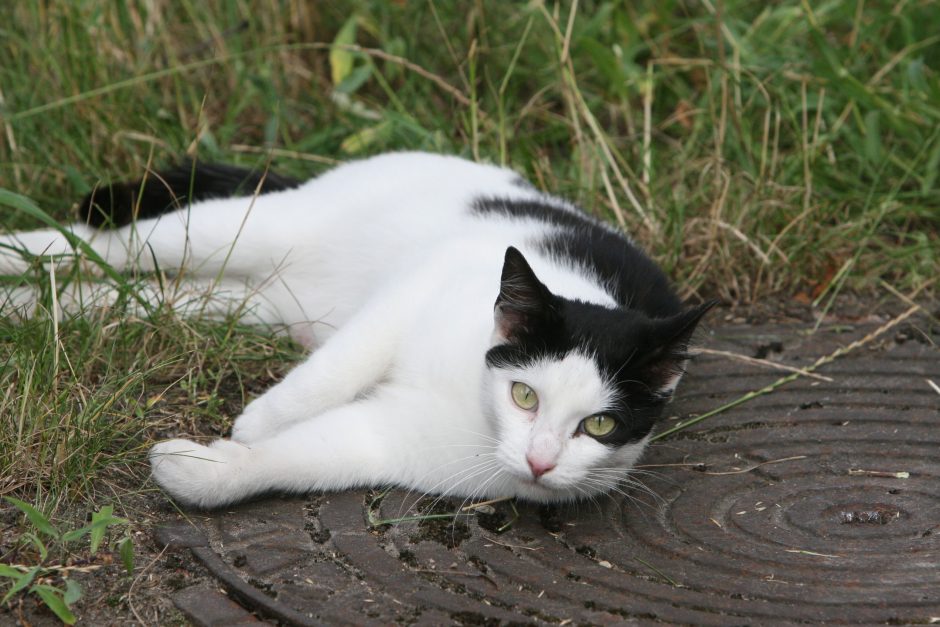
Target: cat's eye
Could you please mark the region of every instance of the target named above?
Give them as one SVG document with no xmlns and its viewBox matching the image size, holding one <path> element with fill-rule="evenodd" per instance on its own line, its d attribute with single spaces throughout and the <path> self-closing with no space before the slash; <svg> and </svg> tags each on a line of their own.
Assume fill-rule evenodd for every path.
<svg viewBox="0 0 940 627">
<path fill-rule="evenodd" d="M 511 395 L 515 404 L 522 409 L 532 411 L 538 406 L 538 398 L 534 390 L 524 383 L 518 382 L 513 382 L 511 388 Z"/>
<path fill-rule="evenodd" d="M 589 417 L 582 420 L 581 425 L 583 432 L 593 437 L 602 437 L 611 433 L 616 426 L 616 420 L 610 416 L 603 414 L 597 414 Z"/>
</svg>

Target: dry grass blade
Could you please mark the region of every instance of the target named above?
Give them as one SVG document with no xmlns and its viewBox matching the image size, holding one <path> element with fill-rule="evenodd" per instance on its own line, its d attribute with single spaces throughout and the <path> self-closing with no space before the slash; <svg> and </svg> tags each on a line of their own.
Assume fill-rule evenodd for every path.
<svg viewBox="0 0 940 627">
<path fill-rule="evenodd" d="M 936 392 L 940 395 L 940 386 L 937 385 L 934 381 L 930 379 L 926 379 L 927 384 Z"/>
<path fill-rule="evenodd" d="M 751 357 L 743 354 L 720 350 L 703 348 L 695 349 L 695 353 L 712 355 L 725 357 L 745 363 L 795 373 L 804 376 L 827 382 L 833 382 L 832 378 L 812 372 L 808 370 L 789 366 L 768 360 Z"/>
<path fill-rule="evenodd" d="M 851 476 L 867 476 L 885 478 L 893 478 L 906 479 L 910 478 L 910 473 L 906 471 L 883 471 L 859 469 L 848 469 L 847 474 Z"/>
<path fill-rule="evenodd" d="M 763 388 L 749 392 L 730 402 L 677 425 L 652 437 L 650 441 L 656 441 L 685 429 L 706 419 L 724 412 L 753 399 L 770 393 L 804 375 L 800 372 L 783 377 Z M 915 305 L 896 317 L 865 336 L 818 359 L 803 371 L 812 372 L 825 365 L 869 343 L 889 330 L 906 320 L 919 311 L 920 307 Z"/>
<path fill-rule="evenodd" d="M 432 82 L 451 95 L 464 106 L 470 106 L 471 100 L 456 88 L 441 77 L 404 58 L 376 48 L 368 48 L 353 44 L 336 44 L 321 42 L 270 45 L 175 66 L 155 71 L 118 81 L 5 116 L 7 122 L 29 118 L 56 109 L 160 79 L 190 72 L 211 66 L 223 64 L 243 57 L 273 53 L 307 50 L 325 50 L 337 48 L 363 54 L 399 65 Z"/>
<path fill-rule="evenodd" d="M 321 155 L 307 153 L 279 148 L 271 147 L 254 146 L 242 144 L 234 144 L 230 148 L 233 152 L 240 153 L 268 155 L 275 157 L 284 157 L 299 160 L 328 165 L 338 165 L 342 163 L 342 160 Z"/>
<path fill-rule="evenodd" d="M 716 476 L 722 476 L 748 473 L 763 466 L 798 460 L 806 459 L 807 455 L 801 455 L 799 456 L 794 456 L 757 463 L 742 469 L 733 470 L 731 471 L 721 471 L 717 472 L 705 471 L 701 474 Z"/>
</svg>

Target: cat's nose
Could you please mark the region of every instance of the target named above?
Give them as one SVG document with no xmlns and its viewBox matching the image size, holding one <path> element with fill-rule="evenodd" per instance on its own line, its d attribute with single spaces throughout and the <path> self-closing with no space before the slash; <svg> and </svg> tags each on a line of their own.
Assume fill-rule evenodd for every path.
<svg viewBox="0 0 940 627">
<path fill-rule="evenodd" d="M 534 479 L 536 479 L 555 468 L 555 463 L 539 460 L 528 454 L 526 458 Z"/>
</svg>

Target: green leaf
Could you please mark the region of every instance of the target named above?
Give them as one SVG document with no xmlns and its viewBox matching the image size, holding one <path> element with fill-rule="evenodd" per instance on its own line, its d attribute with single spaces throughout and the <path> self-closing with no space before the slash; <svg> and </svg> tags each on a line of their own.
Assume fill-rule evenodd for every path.
<svg viewBox="0 0 940 627">
<path fill-rule="evenodd" d="M 67 606 L 70 606 L 78 601 L 82 597 L 83 591 L 78 582 L 72 579 L 65 579 L 66 588 L 63 600 Z"/>
<path fill-rule="evenodd" d="M 13 497 L 4 497 L 6 501 L 15 506 L 23 512 L 34 526 L 40 531 L 48 535 L 58 538 L 60 534 L 58 531 L 45 516 L 31 505 Z M 0 201 L 2 201 L 2 193 L 6 190 L 0 190 Z"/>
<path fill-rule="evenodd" d="M 102 521 L 111 518 L 113 513 L 113 505 L 106 505 L 92 515 L 92 520 L 90 540 L 91 544 L 90 549 L 92 554 L 96 553 L 104 536 L 107 526 L 106 524 L 102 524 Z"/>
<path fill-rule="evenodd" d="M 373 70 L 373 65 L 367 64 L 353 70 L 333 89 L 338 93 L 352 94 L 357 90 L 371 77 Z"/>
<path fill-rule="evenodd" d="M 33 586 L 32 591 L 39 595 L 48 608 L 55 613 L 63 623 L 70 625 L 74 624 L 77 620 L 63 599 L 59 590 L 50 586 Z"/>
<path fill-rule="evenodd" d="M 77 540 L 88 534 L 91 530 L 91 526 L 84 526 L 84 527 L 77 529 L 69 531 L 63 534 L 61 538 L 63 542 L 72 542 Z"/>
<path fill-rule="evenodd" d="M 26 532 L 23 536 L 27 539 L 36 547 L 40 554 L 40 562 L 44 562 L 48 556 L 48 549 L 39 537 L 35 534 L 30 532 Z"/>
<path fill-rule="evenodd" d="M 345 49 L 336 46 L 330 48 L 329 57 L 329 61 L 331 69 L 331 77 L 334 86 L 339 86 L 346 78 L 350 73 L 353 67 L 354 57 L 352 53 Z M 345 45 L 355 44 L 358 18 L 354 13 L 345 23 L 341 28 L 333 42 L 334 44 Z"/>
<path fill-rule="evenodd" d="M 41 569 L 41 566 L 35 566 L 26 573 L 21 576 L 12 587 L 8 590 L 6 594 L 0 602 L 0 605 L 5 605 L 9 599 L 27 586 L 31 584 Z"/>
<path fill-rule="evenodd" d="M 923 170 L 925 175 L 922 181 L 921 190 L 922 194 L 927 194 L 933 190 L 937 177 L 939 171 L 940 173 L 940 140 L 937 140 L 928 157 L 926 165 Z"/>
<path fill-rule="evenodd" d="M 15 579 L 19 579 L 24 576 L 24 573 L 20 570 L 6 564 L 0 564 L 0 577 L 6 577 Z"/>
<path fill-rule="evenodd" d="M 864 118 L 865 124 L 865 138 L 864 142 L 866 158 L 872 163 L 876 164 L 881 162 L 882 152 L 882 145 L 880 129 L 880 112 L 877 110 L 872 110 L 867 113 Z"/>
<path fill-rule="evenodd" d="M 113 505 L 108 505 L 103 507 L 97 512 L 92 515 L 92 519 L 90 532 L 91 536 L 90 550 L 93 554 L 96 553 L 104 537 L 106 531 L 109 526 L 127 524 L 128 520 L 113 516 Z"/>
<path fill-rule="evenodd" d="M 346 153 L 351 154 L 355 154 L 360 153 L 366 150 L 375 143 L 389 137 L 391 130 L 391 126 L 386 120 L 376 125 L 361 130 L 346 137 L 341 144 L 341 150 Z"/>
<path fill-rule="evenodd" d="M 134 550 L 133 541 L 130 536 L 126 536 L 119 544 L 119 553 L 126 571 L 130 575 L 132 575 L 134 570 Z"/>
</svg>

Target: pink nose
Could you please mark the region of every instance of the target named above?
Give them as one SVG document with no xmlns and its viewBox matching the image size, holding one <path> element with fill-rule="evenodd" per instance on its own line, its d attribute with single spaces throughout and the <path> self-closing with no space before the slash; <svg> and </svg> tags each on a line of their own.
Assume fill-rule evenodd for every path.
<svg viewBox="0 0 940 627">
<path fill-rule="evenodd" d="M 534 477 L 532 478 L 536 479 L 555 468 L 555 464 L 552 462 L 547 462 L 539 461 L 530 456 L 527 455 L 526 459 Z"/>
</svg>

